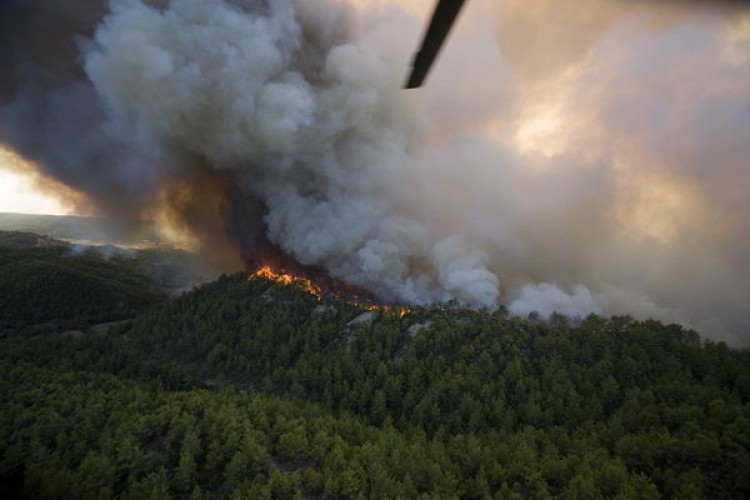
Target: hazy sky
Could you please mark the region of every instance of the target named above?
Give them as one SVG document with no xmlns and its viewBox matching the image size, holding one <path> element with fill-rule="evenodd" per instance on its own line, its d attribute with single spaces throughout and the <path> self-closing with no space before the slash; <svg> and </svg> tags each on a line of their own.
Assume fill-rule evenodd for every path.
<svg viewBox="0 0 750 500">
<path fill-rule="evenodd" d="M 527 102 L 537 97 L 538 102 L 526 106 L 520 112 L 523 116 L 516 134 L 516 145 L 521 149 L 544 149 L 553 155 L 572 140 L 571 134 L 562 130 L 560 97 L 567 92 L 566 85 L 575 79 L 575 74 L 581 61 L 618 17 L 635 12 L 639 8 L 648 12 L 649 2 L 635 2 L 636 8 L 624 9 L 621 1 L 584 0 L 573 9 L 561 10 L 547 0 L 532 0 L 528 2 L 509 0 L 495 7 L 493 22 L 496 26 L 499 40 L 506 43 L 506 57 L 511 60 L 519 78 L 547 73 L 523 99 Z M 17 212 L 65 214 L 76 210 L 38 188 L 33 176 L 24 175 L 23 160 L 8 150 L 0 150 L 0 212 Z M 421 21 L 427 21 L 435 3 L 424 0 L 349 0 L 359 11 L 374 10 L 384 12 L 397 9 Z M 736 16 L 735 29 L 744 44 L 734 49 L 736 58 L 747 58 L 750 51 L 747 47 L 750 28 L 750 15 Z M 655 9 L 646 15 L 654 17 L 654 23 L 663 22 L 671 16 Z M 479 8 L 489 13 L 485 0 L 472 0 L 464 10 Z M 659 221 L 651 221 L 648 213 L 640 222 L 641 226 L 660 225 Z M 417 30 L 409 36 L 398 37 L 418 41 L 422 33 Z M 669 188 L 650 188 L 670 191 L 674 200 L 680 186 Z M 454 37 L 468 39 L 467 34 L 460 31 Z M 449 71 L 439 65 L 435 72 Z M 503 15 L 510 21 L 503 24 Z M 679 6 L 680 2 L 669 4 Z"/>
<path fill-rule="evenodd" d="M 23 160 L 9 150 L 0 149 L 0 212 L 11 212 L 16 213 L 66 215 L 70 213 L 71 208 L 66 206 L 55 196 L 47 194 L 40 190 L 36 184 L 33 176 L 28 173 L 29 169 L 23 169 L 21 164 Z"/>
</svg>

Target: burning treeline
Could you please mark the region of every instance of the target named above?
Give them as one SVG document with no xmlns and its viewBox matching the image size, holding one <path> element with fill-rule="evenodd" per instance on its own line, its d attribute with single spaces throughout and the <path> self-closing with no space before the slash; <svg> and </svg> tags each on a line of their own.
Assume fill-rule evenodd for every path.
<svg viewBox="0 0 750 500">
<path fill-rule="evenodd" d="M 158 216 L 171 233 L 228 269 L 260 270 L 259 260 L 273 248 L 299 266 L 323 270 L 325 275 L 372 294 L 381 304 L 450 302 L 493 308 L 504 303 L 513 314 L 624 313 L 684 323 L 725 339 L 744 343 L 750 296 L 750 198 L 742 187 L 750 184 L 750 111 L 750 16 L 732 6 L 696 7 L 684 2 L 634 2 L 588 0 L 574 9 L 561 8 L 554 0 L 471 1 L 423 91 L 401 91 L 406 69 L 424 26 L 428 3 L 403 1 L 275 0 L 204 0 L 27 2 L 12 0 L 0 5 L 0 64 L 9 70 L 0 76 L 0 143 L 34 163 L 43 175 L 73 189 L 102 214 Z"/>
<path fill-rule="evenodd" d="M 265 265 L 256 271 L 250 274 L 250 279 L 263 279 L 275 282 L 285 286 L 295 286 L 315 297 L 320 301 L 328 298 L 349 303 L 361 309 L 372 311 L 381 311 L 401 317 L 407 316 L 412 311 L 408 306 L 394 306 L 375 303 L 374 299 L 364 292 L 342 283 L 332 283 L 328 280 L 329 286 L 324 288 L 320 286 L 308 278 L 287 273 L 283 271 L 274 270 L 270 265 Z"/>
</svg>

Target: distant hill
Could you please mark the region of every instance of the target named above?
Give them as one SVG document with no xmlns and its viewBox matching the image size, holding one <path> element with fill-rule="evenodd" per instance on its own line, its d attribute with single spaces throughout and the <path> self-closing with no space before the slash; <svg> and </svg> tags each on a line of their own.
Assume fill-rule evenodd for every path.
<svg viewBox="0 0 750 500">
<path fill-rule="evenodd" d="M 63 240 L 76 240 L 129 245 L 140 243 L 148 245 L 158 244 L 160 240 L 155 225 L 152 221 L 114 221 L 110 219 L 92 217 L 41 215 L 6 213 L 0 213 L 0 230 L 9 231 L 25 231 Z"/>
<path fill-rule="evenodd" d="M 493 313 L 451 307 L 375 308 L 310 294 L 301 286 L 237 273 L 145 310 L 132 321 L 73 340 L 57 334 L 0 338 L 0 370 L 11 375 L 0 380 L 0 478 L 9 494 L 37 498 L 168 498 L 399 498 L 748 498 L 750 486 L 750 352 L 703 340 L 695 332 L 653 321 L 590 316 L 575 326 L 560 316 L 547 323 L 508 316 L 502 309 Z"/>
<path fill-rule="evenodd" d="M 19 249 L 46 248 L 62 246 L 66 246 L 66 243 L 49 237 L 29 232 L 19 231 L 0 231 L 0 247 L 6 247 Z"/>
<path fill-rule="evenodd" d="M 106 255 L 94 249 L 79 249 L 64 242 L 26 232 L 0 232 L 0 330 L 44 322 L 55 328 L 70 326 L 84 326 L 91 323 L 131 317 L 158 300 L 160 295 L 153 285 L 152 279 L 139 268 L 138 261 L 126 254 Z"/>
</svg>

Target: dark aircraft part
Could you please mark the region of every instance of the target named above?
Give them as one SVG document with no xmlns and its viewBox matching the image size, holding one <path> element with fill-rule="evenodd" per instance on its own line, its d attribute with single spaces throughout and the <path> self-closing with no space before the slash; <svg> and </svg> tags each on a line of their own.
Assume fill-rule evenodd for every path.
<svg viewBox="0 0 750 500">
<path fill-rule="evenodd" d="M 435 10 L 430 24 L 419 51 L 416 55 L 412 67 L 412 71 L 405 86 L 407 89 L 420 87 L 423 83 L 447 36 L 465 1 L 466 0 L 440 0 Z"/>
</svg>

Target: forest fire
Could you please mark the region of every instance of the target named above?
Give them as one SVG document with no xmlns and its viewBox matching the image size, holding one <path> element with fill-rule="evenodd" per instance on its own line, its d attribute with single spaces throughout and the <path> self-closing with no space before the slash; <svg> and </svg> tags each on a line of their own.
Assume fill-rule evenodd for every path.
<svg viewBox="0 0 750 500">
<path fill-rule="evenodd" d="M 281 284 L 288 285 L 296 284 L 312 295 L 316 296 L 320 300 L 323 296 L 322 290 L 310 280 L 306 278 L 274 270 L 271 266 L 266 265 L 251 274 L 251 278 L 262 278 L 277 282 Z"/>
<path fill-rule="evenodd" d="M 286 286 L 293 285 L 299 286 L 303 290 L 321 300 L 328 297 L 337 300 L 341 300 L 364 310 L 378 310 L 395 314 L 401 319 L 411 313 L 411 309 L 407 307 L 377 304 L 369 297 L 365 297 L 363 292 L 341 282 L 328 278 L 324 281 L 332 283 L 325 290 L 310 279 L 302 276 L 291 274 L 282 270 L 275 270 L 271 265 L 265 264 L 250 275 L 250 279 L 259 278 L 270 280 Z"/>
</svg>

